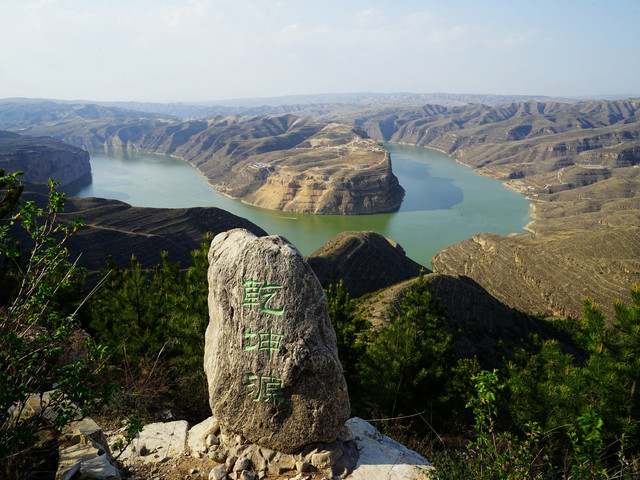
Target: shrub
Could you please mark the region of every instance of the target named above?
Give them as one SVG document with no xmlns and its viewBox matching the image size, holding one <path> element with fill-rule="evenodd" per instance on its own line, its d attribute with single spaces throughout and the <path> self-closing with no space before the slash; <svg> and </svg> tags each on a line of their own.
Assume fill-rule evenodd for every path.
<svg viewBox="0 0 640 480">
<path fill-rule="evenodd" d="M 76 317 L 79 306 L 63 300 L 64 296 L 79 286 L 76 280 L 79 272 L 74 263 L 69 262 L 65 242 L 82 225 L 79 219 L 72 225 L 64 225 L 58 222 L 58 212 L 64 208 L 64 195 L 55 191 L 56 183 L 49 179 L 47 205 L 39 208 L 33 200 L 19 204 L 18 198 L 23 188 L 15 174 L 9 176 L 0 171 L 0 187 L 6 190 L 0 205 L 0 212 L 3 216 L 0 228 L 0 258 L 2 262 L 0 277 L 4 295 L 0 310 L 0 460 L 2 476 L 9 479 L 26 477 L 36 464 L 33 456 L 40 433 L 52 427 L 61 428 L 104 398 L 104 392 L 97 387 L 97 374 L 103 365 L 106 350 L 78 331 Z M 19 244 L 9 237 L 11 227 L 21 227 L 28 236 L 30 247 L 25 256 Z M 19 205 L 18 213 L 7 218 Z"/>
<path fill-rule="evenodd" d="M 369 415 L 373 413 L 387 417 L 429 411 L 429 417 L 434 411 L 439 413 L 446 400 L 445 396 L 451 371 L 455 364 L 453 337 L 444 331 L 446 312 L 437 299 L 432 297 L 427 280 L 422 273 L 408 290 L 401 302 L 399 315 L 378 329 L 367 332 L 368 344 L 358 363 L 358 373 L 362 391 L 363 411 Z"/>
<path fill-rule="evenodd" d="M 193 265 L 184 271 L 170 259 L 166 251 L 160 254 L 160 264 L 149 270 L 144 270 L 134 256 L 128 269 L 119 268 L 111 261 L 107 262 L 108 279 L 101 288 L 89 301 L 83 316 L 83 322 L 91 332 L 112 351 L 110 379 L 123 386 L 111 408 L 118 414 L 130 414 L 135 407 L 138 414 L 151 419 L 167 408 L 177 408 L 195 421 L 199 421 L 208 409 L 208 389 L 202 361 L 204 354 L 204 336 L 208 321 L 207 253 L 210 241 L 208 236 L 200 249 L 192 252 Z"/>
<path fill-rule="evenodd" d="M 356 369 L 358 361 L 367 348 L 361 337 L 361 333 L 365 331 L 370 327 L 370 323 L 355 313 L 357 305 L 345 288 L 342 281 L 335 285 L 330 285 L 326 291 L 329 315 L 336 335 L 339 356 L 351 398 L 359 396 L 359 382 Z"/>
</svg>

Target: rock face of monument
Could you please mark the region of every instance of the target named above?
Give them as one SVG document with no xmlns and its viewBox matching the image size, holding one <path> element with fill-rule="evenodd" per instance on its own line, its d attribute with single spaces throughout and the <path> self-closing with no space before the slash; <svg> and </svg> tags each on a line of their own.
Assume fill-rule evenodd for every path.
<svg viewBox="0 0 640 480">
<path fill-rule="evenodd" d="M 284 238 L 277 236 L 257 237 L 242 228 L 218 234 L 212 242 L 209 254 L 209 310 L 210 320 L 206 333 L 204 365 L 208 379 L 210 402 L 213 415 L 226 427 L 254 443 L 285 453 L 292 453 L 311 443 L 335 441 L 349 415 L 350 408 L 346 384 L 337 354 L 336 337 L 329 319 L 325 294 L 317 278 L 298 250 Z"/>
</svg>

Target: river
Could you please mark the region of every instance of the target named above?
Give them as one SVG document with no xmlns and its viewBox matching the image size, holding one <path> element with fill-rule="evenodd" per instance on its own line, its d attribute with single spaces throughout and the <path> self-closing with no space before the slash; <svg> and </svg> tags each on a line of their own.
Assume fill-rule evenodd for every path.
<svg viewBox="0 0 640 480">
<path fill-rule="evenodd" d="M 384 143 L 390 153 L 394 172 L 407 193 L 399 210 L 392 213 L 368 215 L 309 215 L 268 210 L 250 206 L 216 193 L 202 176 L 188 163 L 169 156 L 126 151 L 90 150 L 92 173 L 91 183 L 72 190 L 66 189 L 69 195 L 118 199 L 135 206 L 170 207 L 215 206 L 248 219 L 269 233 L 282 235 L 291 241 L 305 256 L 310 254 L 340 232 L 350 230 L 372 230 L 396 241 L 403 247 L 409 257 L 428 267 L 432 256 L 443 248 L 480 232 L 489 232 L 506 235 L 513 232 L 524 233 L 523 227 L 528 223 L 529 202 L 521 195 L 506 188 L 500 181 L 481 176 L 448 156 L 422 147 L 389 143 Z"/>
</svg>

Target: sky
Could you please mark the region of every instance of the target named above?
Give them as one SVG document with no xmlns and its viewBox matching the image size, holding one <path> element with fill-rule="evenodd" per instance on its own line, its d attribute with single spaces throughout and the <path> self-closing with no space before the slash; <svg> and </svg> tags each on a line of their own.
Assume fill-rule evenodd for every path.
<svg viewBox="0 0 640 480">
<path fill-rule="evenodd" d="M 371 92 L 451 93 L 568 96 L 640 95 L 640 0 L 378 0 L 0 0 L 0 29 L 3 45 L 0 55 L 0 98 L 19 97 L 103 101 L 190 102 L 305 94 Z"/>
</svg>

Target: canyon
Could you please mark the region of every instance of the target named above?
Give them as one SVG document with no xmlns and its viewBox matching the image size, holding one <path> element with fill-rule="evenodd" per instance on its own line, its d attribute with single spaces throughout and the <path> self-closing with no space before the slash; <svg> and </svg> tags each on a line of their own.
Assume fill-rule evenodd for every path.
<svg viewBox="0 0 640 480">
<path fill-rule="evenodd" d="M 479 231 L 471 238 L 443 249 L 432 260 L 434 272 L 468 279 L 510 308 L 548 317 L 582 316 L 582 298 L 592 296 L 606 313 L 612 313 L 615 299 L 630 302 L 629 289 L 640 279 L 640 177 L 640 99 L 573 102 L 532 100 L 494 105 L 395 105 L 323 106 L 322 121 L 287 114 L 274 117 L 219 117 L 183 122 L 154 113 L 139 113 L 107 107 L 63 106 L 46 116 L 46 106 L 31 105 L 21 118 L 14 107 L 0 108 L 0 127 L 33 135 L 49 134 L 84 146 L 147 149 L 189 158 L 222 191 L 255 204 L 317 212 L 356 213 L 390 209 L 401 201 L 402 190 L 394 181 L 383 151 L 376 146 L 375 140 L 410 143 L 440 150 L 481 174 L 503 179 L 508 187 L 532 199 L 530 234 L 499 236 Z M 342 154 L 350 160 L 350 168 L 338 168 Z M 358 185 L 362 192 L 356 200 L 353 192 Z M 341 177 L 332 176 L 337 169 Z"/>
<path fill-rule="evenodd" d="M 258 207 L 292 212 L 316 214 L 366 214 L 393 211 L 401 204 L 404 192 L 393 172 L 389 155 L 375 140 L 371 139 L 359 128 L 343 124 L 322 122 L 287 114 L 274 117 L 261 116 L 255 117 L 221 116 L 184 122 L 169 118 L 148 118 L 113 109 L 72 105 L 65 111 L 55 113 L 56 119 L 41 123 L 28 121 L 11 124 L 21 133 L 41 132 L 83 148 L 127 149 L 172 155 L 184 159 L 198 169 L 219 192 Z M 0 116 L 13 120 L 16 116 L 5 114 Z"/>
</svg>

